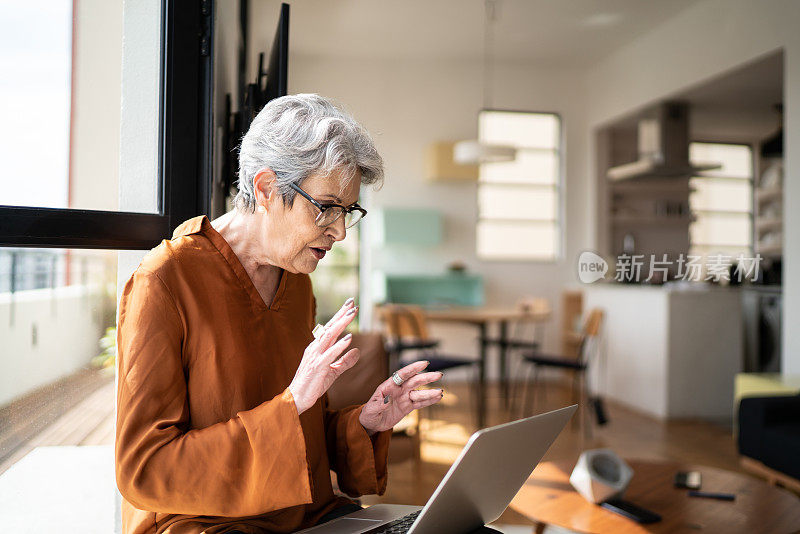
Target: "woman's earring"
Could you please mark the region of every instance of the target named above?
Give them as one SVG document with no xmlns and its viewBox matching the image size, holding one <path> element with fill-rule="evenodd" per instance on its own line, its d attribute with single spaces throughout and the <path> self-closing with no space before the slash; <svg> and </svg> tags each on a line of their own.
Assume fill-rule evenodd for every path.
<svg viewBox="0 0 800 534">
<path fill-rule="evenodd" d="M 266 209 L 265 206 L 261 205 L 259 205 L 257 209 L 257 210 L 260 214 L 264 214 L 266 213 Z"/>
</svg>

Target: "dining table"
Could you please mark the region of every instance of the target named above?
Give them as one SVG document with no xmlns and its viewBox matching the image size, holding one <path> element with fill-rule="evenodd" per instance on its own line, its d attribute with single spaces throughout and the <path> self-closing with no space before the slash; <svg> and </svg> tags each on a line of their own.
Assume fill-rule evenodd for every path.
<svg viewBox="0 0 800 534">
<path fill-rule="evenodd" d="M 477 384 L 478 398 L 477 419 L 479 428 L 484 428 L 486 424 L 487 398 L 487 362 L 490 345 L 498 348 L 498 371 L 503 407 L 508 409 L 510 398 L 509 391 L 508 360 L 509 350 L 516 340 L 509 339 L 509 324 L 514 323 L 543 323 L 551 318 L 550 308 L 529 308 L 520 306 L 510 307 L 482 306 L 451 306 L 440 308 L 425 308 L 425 317 L 428 322 L 452 323 L 469 325 L 478 329 L 479 375 Z M 498 337 L 491 337 L 489 333 L 490 326 L 497 324 Z"/>
</svg>

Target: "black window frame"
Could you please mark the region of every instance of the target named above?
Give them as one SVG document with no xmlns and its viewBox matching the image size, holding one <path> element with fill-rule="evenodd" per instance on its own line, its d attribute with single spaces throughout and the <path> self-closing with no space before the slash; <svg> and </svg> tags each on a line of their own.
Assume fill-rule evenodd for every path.
<svg viewBox="0 0 800 534">
<path fill-rule="evenodd" d="M 26 207 L 0 205 L 0 247 L 29 247 L 145 250 L 154 247 L 163 239 L 170 237 L 174 228 L 184 221 L 197 215 L 210 212 L 212 172 L 213 23 L 214 0 L 161 0 L 161 34 L 158 178 L 158 213 L 143 213 L 62 208 Z"/>
</svg>

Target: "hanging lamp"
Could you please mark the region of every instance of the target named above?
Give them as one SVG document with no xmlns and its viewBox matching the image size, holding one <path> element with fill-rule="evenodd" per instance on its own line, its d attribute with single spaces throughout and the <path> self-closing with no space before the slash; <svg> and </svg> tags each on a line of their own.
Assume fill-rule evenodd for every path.
<svg viewBox="0 0 800 534">
<path fill-rule="evenodd" d="M 456 142 L 453 149 L 453 158 L 455 162 L 464 165 L 474 165 L 482 163 L 513 161 L 516 157 L 516 148 L 510 145 L 493 144 L 483 143 L 477 139 Z M 493 73 L 493 65 L 494 26 L 497 16 L 496 4 L 500 0 L 485 0 L 484 42 L 483 61 L 483 82 L 482 93 L 484 109 L 491 109 L 491 80 Z"/>
</svg>

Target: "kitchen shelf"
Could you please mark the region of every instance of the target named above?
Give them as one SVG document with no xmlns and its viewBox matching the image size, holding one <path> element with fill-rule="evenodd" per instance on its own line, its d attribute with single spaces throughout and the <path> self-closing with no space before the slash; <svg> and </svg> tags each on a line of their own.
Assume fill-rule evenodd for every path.
<svg viewBox="0 0 800 534">
<path fill-rule="evenodd" d="M 701 174 L 694 174 L 690 177 L 693 179 L 712 179 L 717 180 L 736 181 L 740 182 L 745 181 L 751 181 L 752 183 L 752 178 L 750 177 L 718 175 L 714 174 L 705 175 Z"/>
<path fill-rule="evenodd" d="M 647 187 L 633 186 L 627 183 L 611 182 L 611 189 L 613 195 L 630 195 L 634 196 L 638 195 L 649 196 L 668 194 L 674 193 L 679 194 L 685 194 L 695 192 L 696 188 L 685 185 L 679 186 L 651 186 Z"/>
<path fill-rule="evenodd" d="M 756 252 L 765 256 L 781 256 L 783 252 L 783 246 L 780 244 L 773 244 L 764 246 L 756 245 Z"/>
<path fill-rule="evenodd" d="M 668 216 L 644 216 L 622 215 L 614 215 L 612 219 L 615 224 L 647 224 L 651 225 L 666 224 L 688 224 L 694 221 L 694 217 L 688 216 L 676 216 L 672 217 Z"/>
<path fill-rule="evenodd" d="M 783 225 L 783 207 L 779 205 L 777 211 L 774 204 L 782 204 L 784 192 L 783 187 L 783 173 L 781 169 L 776 168 L 772 170 L 780 171 L 777 176 L 769 171 L 773 166 L 772 160 L 758 159 L 757 178 L 754 183 L 760 185 L 753 188 L 754 200 L 754 250 L 763 256 L 773 258 L 780 258 L 783 253 L 782 235 Z M 767 184 L 760 184 L 767 178 Z"/>
<path fill-rule="evenodd" d="M 783 187 L 771 187 L 769 188 L 756 188 L 755 192 L 757 200 L 759 203 L 782 199 L 783 195 Z"/>
<path fill-rule="evenodd" d="M 782 229 L 782 218 L 778 217 L 778 218 L 771 217 L 771 218 L 758 217 L 755 222 L 756 228 L 758 232 L 763 232 L 773 230 L 778 230 Z"/>
<path fill-rule="evenodd" d="M 750 211 L 738 210 L 731 210 L 709 209 L 700 209 L 696 208 L 692 210 L 694 213 L 705 214 L 727 215 L 731 215 L 738 216 L 743 215 L 750 216 Z"/>
</svg>

